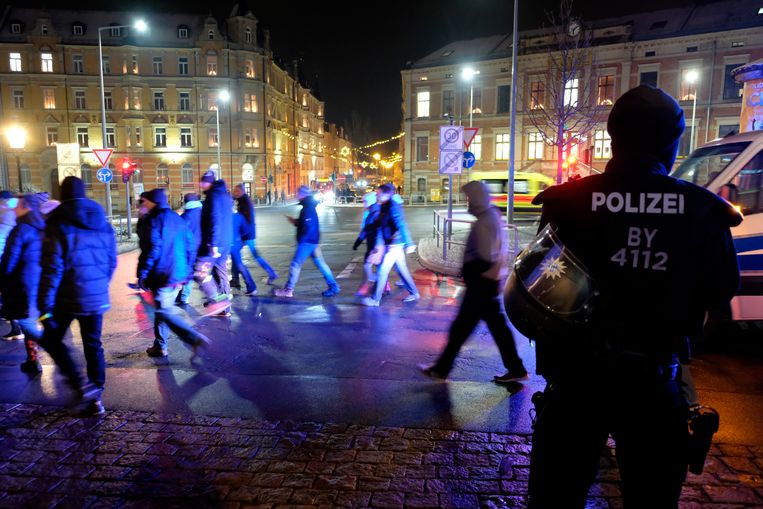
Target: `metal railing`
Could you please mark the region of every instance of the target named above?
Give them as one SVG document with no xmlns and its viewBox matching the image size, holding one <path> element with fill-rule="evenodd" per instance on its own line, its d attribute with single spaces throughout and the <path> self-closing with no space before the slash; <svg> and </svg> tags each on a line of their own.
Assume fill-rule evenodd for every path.
<svg viewBox="0 0 763 509">
<path fill-rule="evenodd" d="M 453 231 L 453 224 L 471 224 L 477 219 L 465 210 L 452 210 L 453 218 L 447 218 L 447 211 L 439 210 L 433 211 L 433 238 L 435 238 L 437 247 L 442 249 L 442 254 L 443 260 L 448 260 L 448 253 L 454 245 L 461 246 L 466 246 L 466 238 L 454 238 Z M 504 228 L 507 232 L 507 236 L 509 240 L 509 258 L 512 262 L 514 258 L 518 253 L 520 248 L 519 231 L 515 225 L 504 223 Z M 469 229 L 463 228 L 455 233 L 468 233 Z M 501 221 L 505 221 L 504 216 Z"/>
<path fill-rule="evenodd" d="M 129 240 L 127 237 L 127 225 L 126 220 L 123 216 L 117 215 L 113 215 L 111 216 L 107 216 L 107 220 L 111 225 L 114 229 L 118 242 L 123 241 Z"/>
</svg>

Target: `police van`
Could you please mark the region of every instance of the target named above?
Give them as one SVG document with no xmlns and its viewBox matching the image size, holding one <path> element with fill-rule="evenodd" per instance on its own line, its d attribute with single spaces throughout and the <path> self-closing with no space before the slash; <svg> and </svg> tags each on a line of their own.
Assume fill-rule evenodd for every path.
<svg viewBox="0 0 763 509">
<path fill-rule="evenodd" d="M 733 320 L 763 320 L 763 131 L 755 131 L 714 140 L 696 150 L 677 167 L 671 176 L 694 183 L 726 198 L 745 216 L 740 226 L 732 229 L 742 277 L 742 283 L 738 294 L 731 303 L 730 316 Z"/>
</svg>

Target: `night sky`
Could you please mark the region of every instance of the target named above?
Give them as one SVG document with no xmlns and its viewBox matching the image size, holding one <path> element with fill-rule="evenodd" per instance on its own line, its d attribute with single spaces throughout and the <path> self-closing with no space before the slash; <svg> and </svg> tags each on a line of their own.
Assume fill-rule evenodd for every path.
<svg viewBox="0 0 763 509">
<path fill-rule="evenodd" d="M 238 3 L 250 9 L 260 22 L 261 29 L 270 28 L 271 44 L 276 56 L 285 62 L 300 59 L 302 81 L 316 88 L 326 104 L 326 119 L 355 131 L 354 142 L 359 145 L 393 135 L 400 131 L 401 71 L 408 61 L 415 61 L 452 41 L 510 32 L 512 24 L 512 0 L 389 0 L 381 2 L 365 1 L 350 2 L 336 1 L 244 0 Z M 690 0 L 632 0 L 625 2 L 606 0 L 577 0 L 573 6 L 577 14 L 588 19 L 616 16 L 644 10 L 690 5 Z M 226 18 L 235 2 L 226 0 L 216 2 L 192 0 L 136 0 L 110 3 L 114 9 L 172 12 L 182 8 L 208 14 L 211 5 L 217 18 Z M 520 0 L 519 29 L 536 28 L 545 23 L 544 10 L 558 8 L 558 0 Z M 102 1 L 79 0 L 46 1 L 48 7 L 83 9 L 104 7 Z M 391 151 L 397 149 L 394 143 L 384 147 Z M 40 4 L 31 0 L 22 5 Z"/>
</svg>

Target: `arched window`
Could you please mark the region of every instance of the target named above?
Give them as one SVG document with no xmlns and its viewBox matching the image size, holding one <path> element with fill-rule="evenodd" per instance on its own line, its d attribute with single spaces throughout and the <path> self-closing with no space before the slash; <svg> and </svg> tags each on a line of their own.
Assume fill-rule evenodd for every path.
<svg viewBox="0 0 763 509">
<path fill-rule="evenodd" d="M 252 41 L 252 32 L 251 28 L 247 27 L 245 30 L 245 42 L 247 43 L 251 43 Z"/>
<path fill-rule="evenodd" d="M 169 185 L 169 171 L 167 165 L 161 162 L 157 167 L 156 173 L 156 177 L 157 185 L 162 186 Z"/>
<path fill-rule="evenodd" d="M 213 40 L 214 38 L 214 30 L 210 29 L 209 31 L 208 29 L 208 38 L 209 40 Z"/>
<path fill-rule="evenodd" d="M 194 185 L 194 174 L 192 165 L 189 163 L 184 163 L 181 168 L 181 177 L 183 185 Z"/>
<path fill-rule="evenodd" d="M 420 192 L 426 192 L 426 179 L 424 178 L 418 178 L 417 181 L 417 191 Z"/>
</svg>

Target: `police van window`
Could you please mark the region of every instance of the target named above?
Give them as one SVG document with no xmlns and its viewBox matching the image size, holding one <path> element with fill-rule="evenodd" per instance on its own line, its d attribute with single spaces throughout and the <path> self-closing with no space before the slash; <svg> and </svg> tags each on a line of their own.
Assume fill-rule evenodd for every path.
<svg viewBox="0 0 763 509">
<path fill-rule="evenodd" d="M 717 146 L 700 148 L 693 153 L 690 157 L 684 160 L 681 164 L 672 174 L 673 177 L 691 182 L 700 186 L 705 187 L 713 180 L 742 152 L 749 146 L 749 142 L 738 142 Z"/>
<path fill-rule="evenodd" d="M 529 194 L 529 182 L 526 180 L 515 180 L 514 185 L 514 190 L 515 194 Z"/>
<path fill-rule="evenodd" d="M 736 188 L 736 201 L 735 205 L 739 206 L 743 214 L 748 214 L 757 213 L 763 211 L 763 152 L 760 152 L 749 162 L 742 169 L 730 183 Z"/>
<path fill-rule="evenodd" d="M 497 194 L 506 193 L 506 180 L 494 179 L 487 179 L 482 182 L 487 186 L 488 190 L 491 194 Z"/>
</svg>

